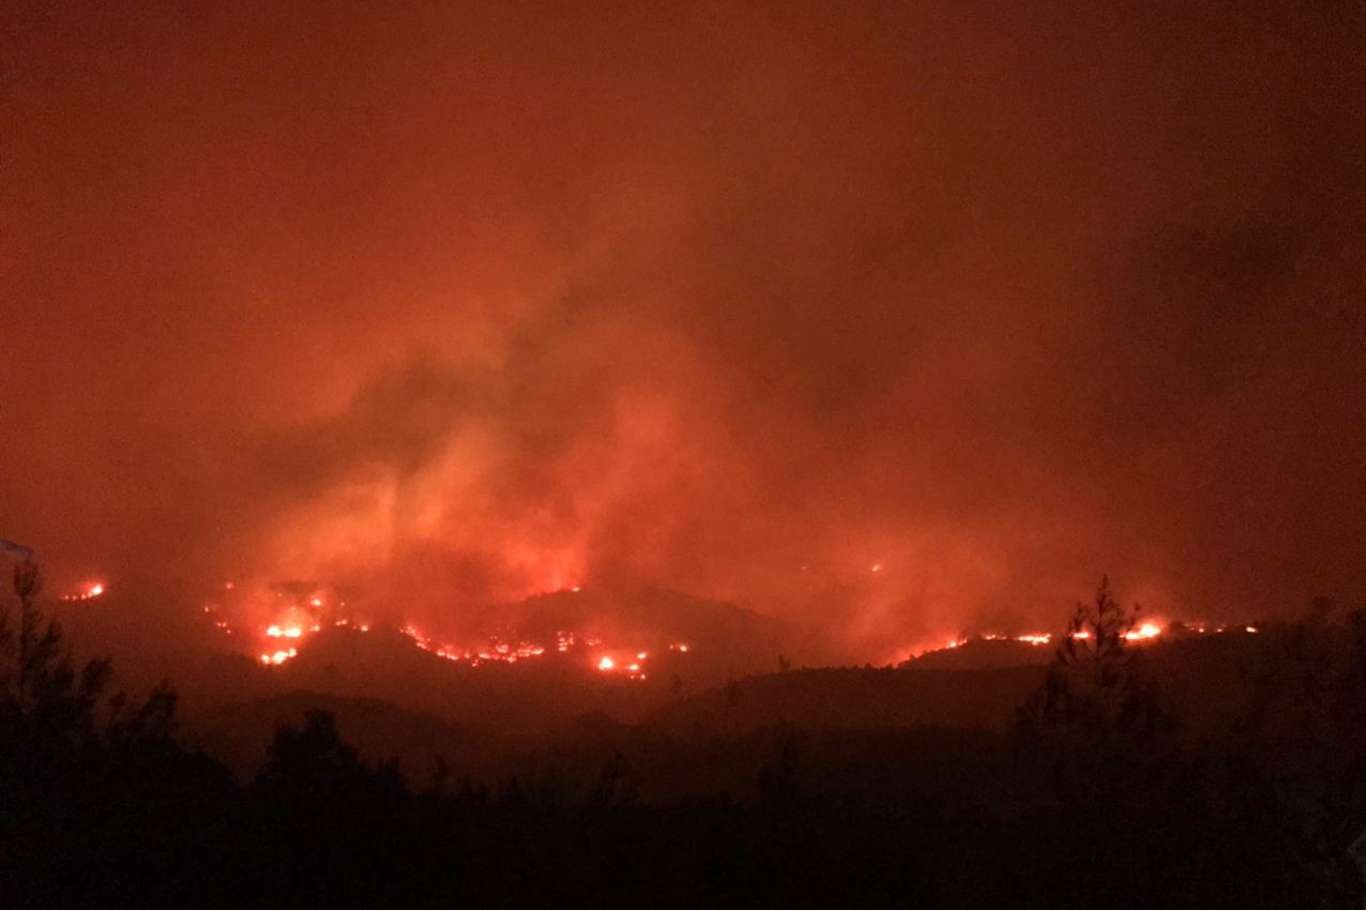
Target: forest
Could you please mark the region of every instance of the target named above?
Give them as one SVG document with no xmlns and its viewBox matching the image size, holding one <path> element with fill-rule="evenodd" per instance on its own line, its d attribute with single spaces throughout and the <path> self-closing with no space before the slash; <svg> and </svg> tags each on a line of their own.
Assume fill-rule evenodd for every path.
<svg viewBox="0 0 1366 910">
<path fill-rule="evenodd" d="M 575 733 L 501 775 L 475 775 L 452 760 L 421 769 L 359 755 L 331 712 L 318 706 L 279 728 L 250 774 L 239 773 L 182 735 L 170 683 L 135 699 L 115 690 L 108 661 L 75 662 L 58 622 L 41 614 L 39 570 L 19 565 L 0 630 L 0 881 L 16 906 L 364 906 L 419 905 L 653 907 L 876 906 L 901 907 L 1355 907 L 1363 901 L 1362 872 L 1353 862 L 1366 820 L 1366 614 L 1317 599 L 1300 620 L 1269 626 L 1260 638 L 1262 659 L 1247 673 L 1244 711 L 1224 729 L 1193 725 L 1124 634 L 1135 620 L 1104 586 L 1069 619 L 1069 634 L 1008 732 L 938 725 L 830 729 L 785 722 L 745 729 L 676 732 L 585 717 Z M 659 786 L 685 767 L 693 769 L 687 793 Z"/>
</svg>

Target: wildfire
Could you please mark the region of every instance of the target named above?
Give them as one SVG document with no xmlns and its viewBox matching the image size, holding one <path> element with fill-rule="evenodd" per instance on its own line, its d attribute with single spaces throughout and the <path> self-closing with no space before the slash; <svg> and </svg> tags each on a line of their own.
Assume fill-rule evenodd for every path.
<svg viewBox="0 0 1366 910">
<path fill-rule="evenodd" d="M 277 666 L 297 656 L 297 648 L 288 648 L 290 649 L 276 651 L 272 653 L 262 653 L 260 656 L 261 663 L 266 666 Z"/>
<path fill-rule="evenodd" d="M 1168 626 L 1152 620 L 1122 633 L 1120 637 L 1127 642 L 1142 644 L 1156 641 L 1169 633 L 1175 635 L 1180 631 L 1188 634 L 1203 635 L 1216 635 L 1231 632 L 1242 632 L 1248 634 L 1258 634 L 1261 630 L 1255 625 L 1214 625 L 1201 621 L 1174 623 Z M 952 639 L 942 644 L 928 647 L 905 649 L 892 659 L 893 664 L 915 658 L 932 651 L 954 649 L 961 647 L 975 640 L 986 641 L 1010 641 L 1037 646 L 1043 646 L 1058 640 L 1060 636 L 1041 632 L 1011 635 L 992 632 Z M 1090 630 L 1084 629 L 1069 633 L 1073 640 L 1088 641 L 1094 636 Z"/>
<path fill-rule="evenodd" d="M 202 611 L 219 631 L 257 641 L 254 656 L 262 666 L 279 666 L 296 656 L 310 636 L 329 628 L 370 632 L 371 623 L 359 621 L 336 591 L 324 586 L 293 582 L 263 587 L 231 582 L 214 584 L 221 594 L 202 605 Z M 409 622 L 396 629 L 419 649 L 445 660 L 476 667 L 491 663 L 513 664 L 561 654 L 589 669 L 642 681 L 654 651 L 652 647 L 624 647 L 605 644 L 600 636 L 562 629 L 541 641 L 494 635 L 474 643 L 445 641 Z M 675 653 L 687 653 L 691 646 L 683 642 L 659 643 L 659 647 Z M 257 621 L 232 619 L 244 615 Z"/>
<path fill-rule="evenodd" d="M 103 595 L 106 591 L 106 587 L 103 583 L 97 582 L 85 586 L 81 591 L 71 594 L 61 596 L 59 599 L 65 602 L 79 602 L 93 600 Z"/>
<path fill-rule="evenodd" d="M 1162 634 L 1162 628 L 1153 623 L 1145 623 L 1137 629 L 1124 633 L 1125 640 L 1132 641 L 1146 640 L 1155 638 Z"/>
<path fill-rule="evenodd" d="M 628 663 L 623 663 L 610 655 L 603 655 L 598 661 L 596 666 L 599 671 L 605 673 L 623 672 L 630 680 L 644 680 L 646 676 L 643 665 L 648 658 L 648 651 L 636 652 L 635 659 Z M 622 662 L 630 658 L 621 658 Z"/>
<path fill-rule="evenodd" d="M 532 641 L 509 642 L 493 636 L 485 644 L 475 647 L 461 647 L 451 644 L 441 644 L 409 623 L 399 631 L 412 640 L 418 648 L 443 659 L 467 663 L 472 667 L 477 667 L 486 662 L 501 662 L 510 664 L 542 657 L 551 650 L 548 645 Z M 555 634 L 554 654 L 565 654 L 581 645 L 595 654 L 589 665 L 603 674 L 619 674 L 634 680 L 646 679 L 646 664 L 650 659 L 649 649 L 604 649 L 602 639 L 594 636 L 576 636 L 574 632 L 560 631 Z M 668 649 L 674 651 L 688 651 L 687 644 L 669 644 Z"/>
<path fill-rule="evenodd" d="M 451 644 L 441 644 L 409 623 L 399 631 L 414 642 L 419 649 L 446 660 L 466 662 L 474 668 L 485 662 L 499 662 L 511 664 L 544 656 L 551 649 L 545 644 L 525 640 L 514 643 L 493 636 L 484 644 L 474 647 L 461 647 Z M 555 634 L 555 653 L 564 654 L 579 645 L 580 639 L 572 632 L 560 631 Z M 634 651 L 636 661 L 628 667 L 630 678 L 645 678 L 639 665 L 650 657 L 647 650 Z M 599 671 L 610 672 L 619 668 L 618 658 L 604 654 L 594 665 Z M 589 648 L 598 649 L 602 644 L 601 639 L 587 635 L 581 642 Z"/>
</svg>

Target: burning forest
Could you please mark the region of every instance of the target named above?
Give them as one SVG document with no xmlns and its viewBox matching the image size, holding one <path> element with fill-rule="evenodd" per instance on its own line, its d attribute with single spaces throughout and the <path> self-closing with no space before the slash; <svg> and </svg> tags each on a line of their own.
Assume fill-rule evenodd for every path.
<svg viewBox="0 0 1366 910">
<path fill-rule="evenodd" d="M 0 12 L 0 716 L 0 906 L 492 906 L 1359 907 L 1366 898 L 1366 310 L 1365 13 L 1359 3 L 984 4 L 971 0 L 655 4 L 84 4 L 17 0 Z"/>
</svg>

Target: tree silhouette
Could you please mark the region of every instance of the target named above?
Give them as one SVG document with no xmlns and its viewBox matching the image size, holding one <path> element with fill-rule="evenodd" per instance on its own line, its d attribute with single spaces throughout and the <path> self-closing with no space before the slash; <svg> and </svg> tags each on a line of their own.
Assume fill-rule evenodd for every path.
<svg viewBox="0 0 1366 910">
<path fill-rule="evenodd" d="M 1168 760 L 1176 743 L 1170 734 L 1177 724 L 1162 705 L 1156 683 L 1142 672 L 1126 636 L 1136 625 L 1137 608 L 1126 610 L 1113 598 L 1108 578 L 1102 578 L 1092 602 L 1076 605 L 1062 642 L 1040 688 L 1026 702 L 1017 713 L 1016 742 L 1023 760 L 1019 763 L 1031 786 L 1042 786 L 1049 799 L 1074 807 L 1086 825 L 1095 825 L 1098 838 L 1111 836 L 1106 827 L 1121 816 L 1120 804 L 1129 804 L 1129 810 L 1156 796 L 1157 788 L 1175 786 L 1176 767 Z"/>
<path fill-rule="evenodd" d="M 9 610 L 0 606 L 0 750 L 7 767 L 17 773 L 26 765 L 69 762 L 88 750 L 115 748 L 127 748 L 154 740 L 167 741 L 174 731 L 175 693 L 163 682 L 142 703 L 134 704 L 122 691 L 104 701 L 105 723 L 100 723 L 101 700 L 114 674 L 108 659 L 92 659 L 77 669 L 59 623 L 43 616 L 36 603 L 43 584 L 37 565 L 28 560 L 14 568 L 13 585 L 19 601 L 18 627 L 12 627 Z"/>
<path fill-rule="evenodd" d="M 110 883 L 139 882 L 139 899 L 152 903 L 184 903 L 222 852 L 211 846 L 219 831 L 185 810 L 187 805 L 220 818 L 237 791 L 225 767 L 208 757 L 188 751 L 174 737 L 175 694 L 163 683 L 141 702 L 120 693 L 104 697 L 113 675 L 109 660 L 90 660 L 78 668 L 58 622 L 43 615 L 36 602 L 42 588 L 41 574 L 30 560 L 14 569 L 13 588 L 18 598 L 17 625 L 11 609 L 0 603 L 0 881 L 23 882 L 29 903 L 84 904 L 120 902 Z"/>
<path fill-rule="evenodd" d="M 1126 638 L 1137 624 L 1138 607 L 1126 610 L 1114 599 L 1107 576 L 1102 578 L 1092 602 L 1077 604 L 1043 685 L 1021 709 L 1019 720 L 1024 730 L 1036 738 L 1060 733 L 1073 740 L 1080 736 L 1092 748 L 1114 739 L 1128 740 L 1155 732 L 1171 720 L 1160 707 L 1155 686 L 1134 672 L 1134 654 Z"/>
<path fill-rule="evenodd" d="M 366 771 L 354 748 L 343 742 L 338 734 L 334 716 L 329 712 L 314 709 L 306 712 L 303 728 L 283 724 L 277 731 L 267 753 L 267 759 L 258 775 L 257 785 L 268 788 L 288 788 L 291 793 L 316 792 L 322 794 L 331 793 Z"/>
</svg>

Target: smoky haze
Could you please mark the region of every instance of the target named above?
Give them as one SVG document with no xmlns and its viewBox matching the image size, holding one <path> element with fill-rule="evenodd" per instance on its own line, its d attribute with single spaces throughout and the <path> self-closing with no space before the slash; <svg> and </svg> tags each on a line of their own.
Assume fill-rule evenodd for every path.
<svg viewBox="0 0 1366 910">
<path fill-rule="evenodd" d="M 1366 377 L 1363 6 L 1264 2 L 1234 16 L 1212 4 L 1162 3 L 1120 8 L 935 2 L 830 8 L 830 4 L 518 6 L 459 13 L 447 4 L 205 7 L 21 4 L 3 14 L 3 232 L 0 236 L 0 535 L 33 546 L 64 574 L 316 577 L 367 585 L 435 624 L 474 605 L 585 583 L 656 585 L 721 598 L 821 629 L 870 659 L 919 635 L 985 624 L 1050 625 L 1105 570 L 1154 611 L 1216 619 L 1292 612 L 1316 592 L 1357 599 L 1366 591 Z"/>
</svg>

